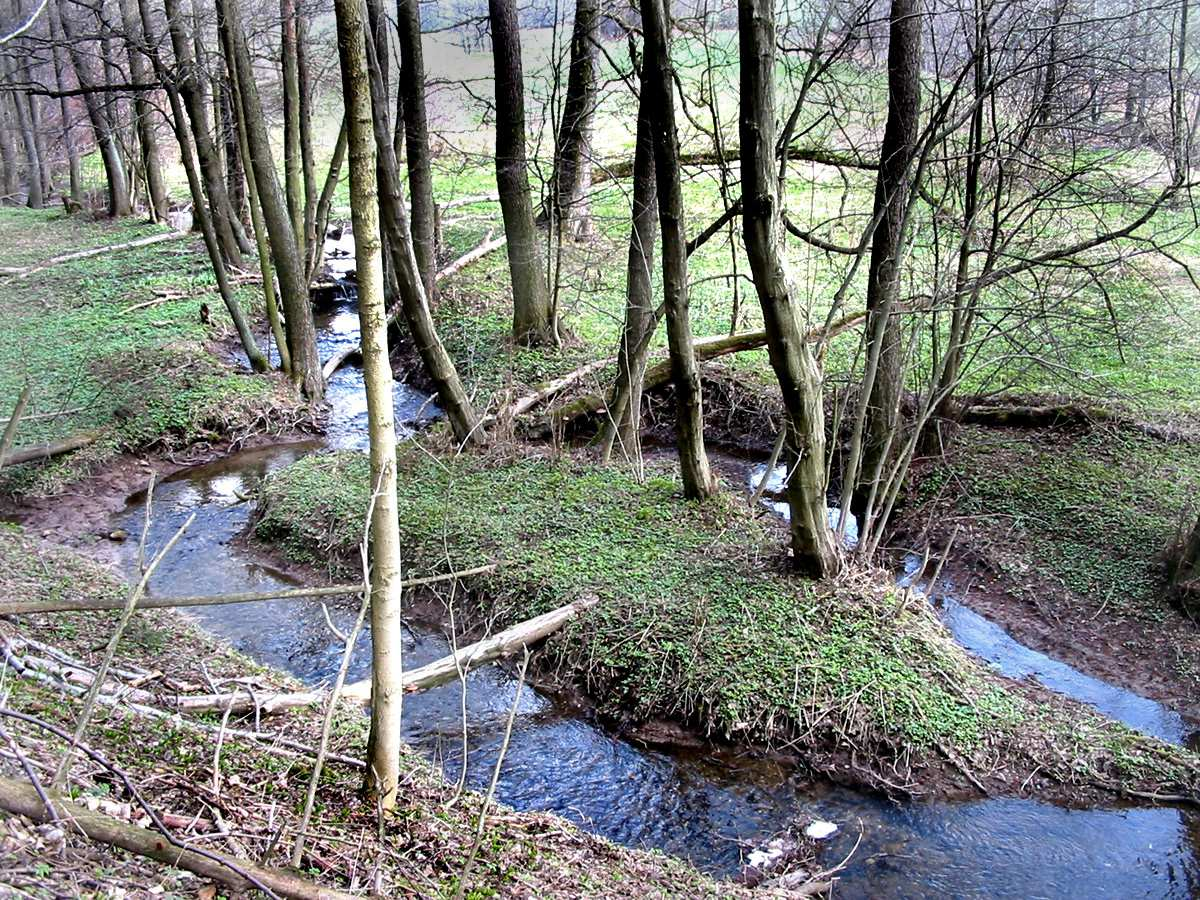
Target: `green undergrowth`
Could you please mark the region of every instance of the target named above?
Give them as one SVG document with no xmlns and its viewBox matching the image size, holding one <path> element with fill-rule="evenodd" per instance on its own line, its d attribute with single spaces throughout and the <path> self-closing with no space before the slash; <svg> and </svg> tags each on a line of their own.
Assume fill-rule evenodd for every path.
<svg viewBox="0 0 1200 900">
<path fill-rule="evenodd" d="M 219 713 L 157 719 L 102 703 L 95 708 L 83 742 L 120 767 L 159 813 L 174 816 L 176 836 L 185 841 L 210 831 L 215 811 L 224 830 L 237 835 L 236 855 L 286 869 L 312 770 L 311 756 L 234 732 L 258 729 L 310 748 L 319 744 L 324 709 L 319 705 L 294 709 L 282 716 L 233 717 L 223 724 Z M 402 751 L 400 801 L 379 827 L 374 805 L 362 799 L 362 773 L 336 757 L 364 757 L 368 719 L 346 707 L 334 717 L 329 750 L 314 807 L 314 820 L 299 874 L 325 887 L 362 889 L 364 871 L 371 871 L 373 895 L 421 899 L 454 897 L 483 812 L 483 795 L 472 791 L 459 792 L 414 750 Z M 617 847 L 547 813 L 519 813 L 495 804 L 490 807 L 466 897 L 625 898 L 632 892 L 648 897 L 749 897 L 749 888 L 714 882 L 684 862 L 655 853 Z M 79 896 L 81 879 L 99 896 L 194 896 L 205 882 L 172 869 L 70 835 L 51 853 L 35 829 L 0 814 L 5 840 L 0 889 L 21 896 Z M 226 689 L 233 680 L 263 695 L 300 688 L 289 676 L 260 666 L 203 632 L 192 620 L 168 609 L 137 612 L 118 647 L 113 672 L 149 671 L 140 688 L 162 698 L 143 702 L 165 708 L 172 693 L 208 693 L 213 682 Z M 31 599 L 124 595 L 128 589 L 110 571 L 66 549 L 43 544 L 13 526 L 0 526 L 0 594 Z M 94 667 L 99 661 L 120 613 L 27 614 L 0 621 L 0 637 L 21 657 L 41 654 L 21 642 L 31 638 Z M 0 684 L 0 704 L 72 732 L 83 704 L 80 697 L 9 670 Z M 68 783 L 70 795 L 109 814 L 132 801 L 119 783 L 97 765 L 76 763 Z M 67 747 L 31 723 L 5 718 L 3 724 L 38 770 L 53 771 Z M 0 758 L 0 775 L 25 779 L 16 761 Z"/>
<path fill-rule="evenodd" d="M 1127 779 L 1192 786 L 1200 781 L 1196 760 L 1082 710 L 998 680 L 958 647 L 925 603 L 891 586 L 883 577 L 851 577 L 827 586 L 777 573 L 780 538 L 773 521 L 755 516 L 729 494 L 703 506 L 684 502 L 672 477 L 654 473 L 641 484 L 618 470 L 547 458 L 439 458 L 408 449 L 400 454 L 400 524 L 407 571 L 414 575 L 459 569 L 494 560 L 502 565 L 476 591 L 487 599 L 466 612 L 499 628 L 583 597 L 599 597 L 599 606 L 548 642 L 545 664 L 583 687 L 611 717 L 632 723 L 660 716 L 684 721 L 716 737 L 798 749 L 819 771 L 893 790 L 896 777 L 920 784 L 920 770 L 946 756 L 987 772 L 1022 773 L 1015 783 L 1037 791 L 1040 778 L 1087 785 Z M 304 561 L 353 568 L 369 480 L 366 457 L 347 453 L 308 457 L 270 476 L 264 484 L 255 535 Z"/>
<path fill-rule="evenodd" d="M 231 368 L 218 354 L 218 345 L 232 330 L 200 240 L 190 237 L 56 265 L 26 279 L 3 278 L 0 293 L 0 409 L 5 419 L 24 385 L 31 387 L 31 402 L 17 436 L 17 448 L 50 442 L 85 431 L 100 431 L 96 445 L 49 464 L 32 464 L 4 470 L 0 491 L 23 494 L 49 494 L 121 450 L 176 449 L 196 443 L 283 427 L 301 417 L 294 400 L 277 379 L 254 376 Z M 156 228 L 130 223 L 89 222 L 50 211 L 6 210 L 0 217 L 0 245 L 16 239 L 17 253 L 47 259 L 63 245 L 106 246 Z M 258 317 L 259 293 L 252 286 L 239 292 L 246 313 Z M 38 247 L 24 246 L 28 233 L 37 236 Z"/>
</svg>

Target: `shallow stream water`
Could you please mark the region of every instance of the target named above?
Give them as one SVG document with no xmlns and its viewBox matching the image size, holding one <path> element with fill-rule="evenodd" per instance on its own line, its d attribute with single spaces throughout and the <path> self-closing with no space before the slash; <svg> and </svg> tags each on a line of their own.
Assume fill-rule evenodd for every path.
<svg viewBox="0 0 1200 900">
<path fill-rule="evenodd" d="M 645 749 L 618 737 L 584 715 L 525 687 L 496 795 L 515 809 L 552 811 L 627 846 L 655 848 L 684 857 L 716 875 L 735 876 L 751 848 L 818 817 L 840 825 L 825 847 L 821 863 L 834 865 L 858 846 L 835 894 L 849 897 L 1188 897 L 1200 895 L 1200 819 L 1171 808 L 1071 810 L 1040 802 L 1010 799 L 896 804 L 844 788 L 807 783 L 787 767 L 727 753 Z M 248 451 L 179 474 L 155 487 L 151 545 L 160 546 L 193 511 L 197 522 L 159 569 L 150 588 L 165 595 L 261 590 L 292 581 L 258 559 L 236 541 L 249 521 L 252 505 L 244 500 L 266 473 L 325 447 L 352 448 L 365 446 L 365 414 L 359 370 L 343 369 L 328 393 L 333 406 L 328 439 Z M 191 609 L 199 624 L 259 661 L 289 671 L 310 685 L 331 679 L 340 661 L 341 643 L 328 631 L 318 602 L 279 601 Z M 1016 678 L 1028 675 L 1165 739 L 1181 739 L 1169 711 L 1033 653 L 963 606 L 940 600 L 947 623 L 968 647 Z M 489 781 L 518 685 L 502 668 L 492 666 L 467 678 L 467 784 L 482 789 Z M 405 699 L 407 738 L 457 780 L 463 769 L 462 690 L 455 683 Z M 357 336 L 357 318 L 348 301 L 321 317 L 322 357 Z M 407 631 L 404 649 L 406 666 L 421 665 L 449 652 L 441 632 L 417 626 Z M 438 413 L 426 396 L 397 384 L 396 412 L 410 430 Z M 134 495 L 113 526 L 139 532 L 144 496 Z M 363 677 L 369 671 L 369 633 L 356 650 L 349 678 Z M 334 622 L 349 623 L 354 610 L 331 607 Z"/>
</svg>

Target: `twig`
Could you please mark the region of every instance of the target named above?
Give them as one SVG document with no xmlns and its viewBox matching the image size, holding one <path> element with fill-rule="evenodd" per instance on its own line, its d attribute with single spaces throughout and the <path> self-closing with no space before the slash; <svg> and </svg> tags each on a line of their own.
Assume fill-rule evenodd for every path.
<svg viewBox="0 0 1200 900">
<path fill-rule="evenodd" d="M 503 739 L 496 762 L 490 784 L 481 806 L 475 838 L 457 885 L 454 900 L 462 900 L 467 880 L 474 863 L 484 835 L 487 811 L 493 801 L 503 763 L 508 749 L 530 659 L 530 652 L 527 647 L 518 675 L 517 688 L 513 703 L 510 709 Z"/>
</svg>

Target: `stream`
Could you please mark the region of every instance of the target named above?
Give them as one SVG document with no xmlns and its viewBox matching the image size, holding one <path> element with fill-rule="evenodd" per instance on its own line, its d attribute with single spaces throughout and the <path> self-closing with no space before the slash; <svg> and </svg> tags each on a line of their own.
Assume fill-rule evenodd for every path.
<svg viewBox="0 0 1200 900">
<path fill-rule="evenodd" d="M 1068 809 L 1042 802 L 1016 799 L 892 803 L 877 796 L 802 780 L 787 766 L 725 752 L 647 749 L 619 737 L 578 711 L 525 687 L 497 790 L 497 799 L 517 809 L 551 811 L 615 842 L 684 857 L 716 876 L 735 877 L 751 849 L 786 831 L 820 818 L 840 826 L 822 848 L 822 865 L 835 865 L 859 845 L 834 892 L 844 897 L 1200 897 L 1200 816 L 1170 808 Z M 327 438 L 246 451 L 177 474 L 155 487 L 150 546 L 161 546 L 192 512 L 197 521 L 157 571 L 150 589 L 166 595 L 264 590 L 295 581 L 264 563 L 237 542 L 250 520 L 252 505 L 243 500 L 268 472 L 326 448 L 364 448 L 367 439 L 361 371 L 347 366 L 334 376 L 327 396 L 332 408 Z M 500 666 L 473 672 L 466 681 L 467 755 L 463 760 L 462 688 L 456 683 L 404 698 L 405 737 L 455 781 L 486 790 L 518 685 Z M 1095 679 L 1023 646 L 953 596 L 953 585 L 942 584 L 934 601 L 949 629 L 969 649 L 1012 678 L 1033 677 L 1141 730 L 1178 743 L 1187 739 L 1189 728 L 1179 716 L 1151 701 Z M 262 663 L 288 671 L 310 686 L 333 679 L 342 647 L 325 624 L 320 604 L 309 601 L 275 601 L 191 609 L 189 613 L 206 629 Z M 349 295 L 317 316 L 322 358 L 357 338 L 359 321 Z M 398 432 L 411 434 L 440 413 L 426 395 L 398 382 L 395 392 Z M 418 666 L 448 653 L 447 641 L 439 630 L 416 626 L 405 631 L 405 667 Z M 145 496 L 135 493 L 111 527 L 140 532 Z M 370 639 L 362 635 L 349 672 L 350 681 L 369 673 Z M 339 628 L 352 622 L 354 609 L 329 609 Z M 747 485 L 763 477 L 765 466 L 746 470 Z M 905 578 L 914 582 L 914 559 Z"/>
</svg>

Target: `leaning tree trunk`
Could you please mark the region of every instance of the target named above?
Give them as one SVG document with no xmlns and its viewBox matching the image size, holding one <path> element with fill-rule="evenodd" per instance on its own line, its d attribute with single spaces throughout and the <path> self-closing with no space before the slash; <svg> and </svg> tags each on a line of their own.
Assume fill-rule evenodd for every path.
<svg viewBox="0 0 1200 900">
<path fill-rule="evenodd" d="M 388 119 L 387 94 L 383 87 L 381 70 L 377 63 L 374 41 L 366 43 L 369 70 L 371 74 L 373 118 L 377 158 L 379 199 L 385 236 L 385 245 L 390 256 L 391 273 L 397 284 L 401 308 L 418 353 L 431 380 L 457 440 L 463 444 L 480 442 L 483 438 L 478 418 L 460 380 L 454 363 L 438 336 L 420 276 L 402 195 L 399 168 Z"/>
<path fill-rule="evenodd" d="M 350 197 L 358 268 L 359 310 L 370 441 L 370 470 L 374 488 L 370 534 L 371 557 L 372 699 L 367 786 L 381 808 L 389 809 L 395 806 L 399 784 L 399 760 L 402 747 L 401 716 L 402 706 L 401 557 L 397 510 L 396 442 L 391 371 L 388 350 L 376 173 L 374 121 L 361 0 L 335 0 L 339 51 L 348 130 Z"/>
<path fill-rule="evenodd" d="M 556 155 L 550 195 L 550 211 L 557 226 L 566 234 L 577 237 L 586 232 L 585 196 L 590 185 L 590 138 L 597 91 L 597 43 L 599 36 L 600 0 L 577 0 L 572 36 L 567 88 L 556 146 Z"/>
<path fill-rule="evenodd" d="M 21 140 L 26 159 L 27 187 L 27 204 L 30 208 L 39 209 L 43 207 L 44 201 L 42 186 L 42 162 L 34 130 L 28 92 L 17 89 L 18 76 L 12 63 L 0 58 L 0 74 L 4 80 L 14 85 L 6 91 L 11 97 Z"/>
<path fill-rule="evenodd" d="M 51 27 L 61 31 L 75 71 L 77 81 L 82 92 L 89 119 L 100 151 L 108 186 L 108 212 L 112 218 L 131 214 L 128 180 L 121 157 L 118 139 L 110 124 L 88 66 L 88 59 L 83 52 L 79 35 L 66 11 L 60 9 L 58 3 L 49 3 Z"/>
<path fill-rule="evenodd" d="M 169 212 L 169 199 L 162 170 L 155 126 L 155 111 L 145 91 L 135 93 L 134 110 L 148 193 L 149 203 L 154 221 L 166 222 Z M 145 44 L 136 7 L 136 0 L 120 0 L 120 10 L 124 32 L 131 79 L 134 84 L 145 84 L 149 82 L 149 72 L 144 54 Z"/>
<path fill-rule="evenodd" d="M 779 249 L 781 234 L 781 203 L 775 163 L 775 20 L 772 0 L 740 0 L 739 11 L 741 104 L 740 125 L 744 241 L 763 315 L 770 360 L 780 387 L 787 417 L 788 477 L 787 484 L 793 564 L 805 574 L 819 578 L 834 574 L 840 564 L 826 510 L 825 430 L 821 375 L 791 297 Z"/>
<path fill-rule="evenodd" d="M 506 237 L 514 307 L 512 334 L 516 343 L 529 346 L 555 344 L 557 337 L 540 244 L 534 219 L 526 157 L 523 65 L 519 28 L 514 0 L 488 0 L 495 72 L 496 139 L 495 163 L 498 189 Z"/>
<path fill-rule="evenodd" d="M 158 41 L 148 5 L 149 0 L 139 0 L 138 20 L 134 20 L 135 12 L 131 5 L 122 9 L 127 32 L 133 24 L 138 24 L 137 35 L 141 46 L 146 48 L 156 76 L 164 85 L 171 105 L 172 121 L 193 202 L 193 212 L 201 231 L 222 298 L 253 370 L 257 372 L 266 372 L 269 368 L 268 360 L 258 346 L 228 278 L 212 217 L 204 201 L 203 189 L 194 156 L 179 90 L 169 78 L 157 50 Z"/>
<path fill-rule="evenodd" d="M 688 302 L 687 251 L 674 104 L 673 70 L 669 55 L 667 14 L 662 0 L 643 0 L 642 16 L 645 39 L 642 86 L 650 104 L 659 212 L 662 236 L 662 266 L 669 349 L 676 403 L 676 435 L 685 495 L 690 498 L 706 498 L 717 490 L 708 462 L 703 435 L 703 406 L 699 371 L 693 351 Z"/>
<path fill-rule="evenodd" d="M 168 29 L 176 60 L 175 81 L 191 123 L 196 152 L 205 190 L 223 257 L 229 265 L 240 267 L 242 263 L 242 247 L 248 245 L 240 222 L 233 214 L 217 149 L 207 128 L 208 107 L 194 57 L 191 38 L 180 8 L 180 0 L 164 0 Z"/>
<path fill-rule="evenodd" d="M 411 210 L 410 221 L 414 248 L 427 298 L 432 302 L 436 295 L 436 268 L 435 208 L 433 195 L 432 164 L 424 89 L 425 81 L 419 4 L 418 0 L 397 0 L 397 24 L 400 47 L 400 73 L 398 101 L 401 107 L 407 157 Z"/>
<path fill-rule="evenodd" d="M 270 143 L 270 138 L 236 2 L 217 0 L 219 27 L 226 29 L 226 42 L 234 57 L 229 62 L 235 69 L 242 109 L 238 111 L 246 130 L 250 165 L 253 169 L 286 319 L 286 334 L 291 363 L 291 379 L 312 402 L 322 402 L 324 394 L 324 386 L 304 262 L 298 251 L 298 243 L 278 179 Z"/>
<path fill-rule="evenodd" d="M 279 7 L 281 27 L 281 78 L 283 90 L 285 194 L 289 214 L 302 258 L 308 258 L 305 245 L 303 180 L 300 129 L 300 82 L 298 62 L 297 22 L 298 18 L 296 0 L 280 0 Z"/>
<path fill-rule="evenodd" d="M 869 313 L 866 329 L 868 349 L 861 401 L 866 403 L 862 453 L 854 480 L 853 512 L 860 514 L 868 512 L 874 487 L 885 474 L 894 449 L 902 445 L 900 403 L 904 374 L 904 365 L 900 323 L 895 308 L 898 297 L 909 192 L 909 172 L 917 151 L 920 112 L 921 12 L 918 0 L 892 0 L 888 59 L 889 109 L 880 154 L 880 167 L 876 183 L 874 211 L 879 221 L 874 234 L 868 274 L 866 305 Z"/>
<path fill-rule="evenodd" d="M 615 447 L 622 456 L 635 462 L 640 459 L 640 419 L 643 384 L 650 342 L 657 324 L 653 278 L 654 247 L 658 225 L 656 187 L 650 105 L 646 91 L 642 91 L 639 99 L 633 179 L 632 218 L 627 266 L 627 289 L 625 317 L 618 354 L 617 372 L 601 442 L 601 459 L 607 464 Z"/>
</svg>

